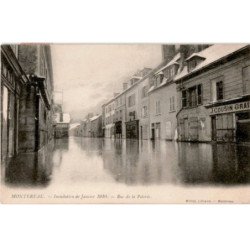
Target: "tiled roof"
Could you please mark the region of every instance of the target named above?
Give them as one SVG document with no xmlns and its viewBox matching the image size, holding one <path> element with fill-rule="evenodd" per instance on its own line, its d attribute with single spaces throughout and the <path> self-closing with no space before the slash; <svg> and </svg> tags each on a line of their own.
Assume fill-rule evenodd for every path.
<svg viewBox="0 0 250 250">
<path fill-rule="evenodd" d="M 205 58 L 206 59 L 199 64 L 193 69 L 189 73 L 186 65 L 183 69 L 174 79 L 175 80 L 179 80 L 184 77 L 190 75 L 195 72 L 215 62 L 220 60 L 229 55 L 246 47 L 250 45 L 247 44 L 217 44 L 211 46 L 204 50 L 198 53 L 195 53 L 195 55 Z"/>
</svg>

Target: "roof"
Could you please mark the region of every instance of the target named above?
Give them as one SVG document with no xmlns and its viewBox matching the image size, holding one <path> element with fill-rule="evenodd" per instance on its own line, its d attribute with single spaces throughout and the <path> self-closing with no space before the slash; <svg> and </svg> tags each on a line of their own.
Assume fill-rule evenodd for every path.
<svg viewBox="0 0 250 250">
<path fill-rule="evenodd" d="M 69 129 L 71 130 L 76 128 L 80 126 L 80 123 L 73 123 L 75 124 L 71 124 Z"/>
<path fill-rule="evenodd" d="M 97 115 L 95 116 L 90 118 L 90 121 L 93 121 L 99 118 L 101 115 Z"/>
<path fill-rule="evenodd" d="M 70 115 L 67 113 L 63 113 L 63 120 L 64 121 L 60 122 L 60 113 L 56 113 L 55 115 L 55 119 L 56 123 L 70 123 Z"/>
<path fill-rule="evenodd" d="M 171 61 L 170 61 L 164 66 L 155 73 L 156 74 L 161 74 L 161 71 L 170 66 L 177 63 L 175 62 L 179 60 L 181 56 L 180 53 L 177 53 L 172 59 Z"/>
<path fill-rule="evenodd" d="M 196 57 L 205 58 L 201 56 L 200 57 L 199 53 L 194 53 L 190 55 L 186 60 L 187 61 L 194 57 Z"/>
<path fill-rule="evenodd" d="M 192 73 L 196 72 L 201 69 L 206 67 L 211 64 L 223 59 L 224 58 L 229 55 L 234 53 L 250 45 L 247 44 L 217 44 L 211 46 L 204 50 L 198 53 L 195 53 L 196 56 L 199 56 L 205 58 L 205 60 L 196 66 L 192 71 L 188 72 L 187 67 L 186 65 L 181 72 L 173 79 L 175 80 L 179 80 L 182 78 L 192 74 Z"/>
</svg>

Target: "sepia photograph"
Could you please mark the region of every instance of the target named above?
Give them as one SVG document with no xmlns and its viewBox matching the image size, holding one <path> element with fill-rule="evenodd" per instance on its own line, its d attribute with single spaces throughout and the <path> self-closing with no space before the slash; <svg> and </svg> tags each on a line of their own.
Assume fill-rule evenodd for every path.
<svg viewBox="0 0 250 250">
<path fill-rule="evenodd" d="M 130 204 L 141 203 L 223 204 L 242 203 L 250 203 L 250 45 L 237 43 L 227 44 L 216 43 L 186 44 L 182 43 L 170 44 L 91 44 L 17 43 L 19 44 L 1 44 L 1 202 L 6 203 L 126 203 Z"/>
</svg>

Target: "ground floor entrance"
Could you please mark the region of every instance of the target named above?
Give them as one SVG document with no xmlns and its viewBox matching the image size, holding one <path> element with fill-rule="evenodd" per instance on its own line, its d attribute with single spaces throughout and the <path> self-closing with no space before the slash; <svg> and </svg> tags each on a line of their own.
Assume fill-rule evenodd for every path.
<svg viewBox="0 0 250 250">
<path fill-rule="evenodd" d="M 121 139 L 122 137 L 122 121 L 119 121 L 115 122 L 115 138 Z"/>
<path fill-rule="evenodd" d="M 132 121 L 126 122 L 126 138 L 129 139 L 139 139 L 139 122 L 138 120 L 134 120 Z"/>
<path fill-rule="evenodd" d="M 214 116 L 211 117 L 212 133 L 212 139 L 213 141 L 222 142 L 250 142 L 250 111 L 245 111 L 247 112 L 231 113 L 225 114 L 221 114 Z"/>
<path fill-rule="evenodd" d="M 236 136 L 237 142 L 250 142 L 250 112 L 244 112 L 236 114 Z"/>
</svg>

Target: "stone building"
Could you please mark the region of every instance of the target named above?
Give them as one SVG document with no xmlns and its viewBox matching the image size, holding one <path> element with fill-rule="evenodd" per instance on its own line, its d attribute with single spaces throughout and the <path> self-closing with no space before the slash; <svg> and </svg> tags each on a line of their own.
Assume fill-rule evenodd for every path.
<svg viewBox="0 0 250 250">
<path fill-rule="evenodd" d="M 178 139 L 181 141 L 229 141 L 233 142 L 246 141 L 250 140 L 250 79 L 250 49 L 249 45 L 241 44 L 220 44 L 214 45 L 200 52 L 192 54 L 185 59 L 186 64 L 180 74 L 175 77 L 175 81 L 177 86 L 180 109 L 177 114 L 178 126 Z"/>
<path fill-rule="evenodd" d="M 20 64 L 18 60 L 18 45 L 1 45 L 1 163 L 4 164 L 11 157 L 19 153 L 19 140 L 18 136 L 19 132 L 19 120 L 20 116 L 19 111 L 20 101 L 22 88 L 26 88 L 27 85 L 29 85 L 29 81 L 28 77 L 25 73 Z"/>
<path fill-rule="evenodd" d="M 29 152 L 36 151 L 48 143 L 49 140 L 53 138 L 54 133 L 53 128 L 53 78 L 51 54 L 49 45 L 18 45 L 18 59 L 24 71 L 29 77 L 30 83 L 21 89 L 20 106 L 19 143 L 19 149 L 23 152 Z"/>
<path fill-rule="evenodd" d="M 21 152 L 33 152 L 38 150 L 48 143 L 49 140 L 53 138 L 53 100 L 52 96 L 53 86 L 53 80 L 50 47 L 46 45 L 2 45 L 1 48 L 1 150 L 1 162 L 5 163 L 7 159 Z"/>
</svg>

